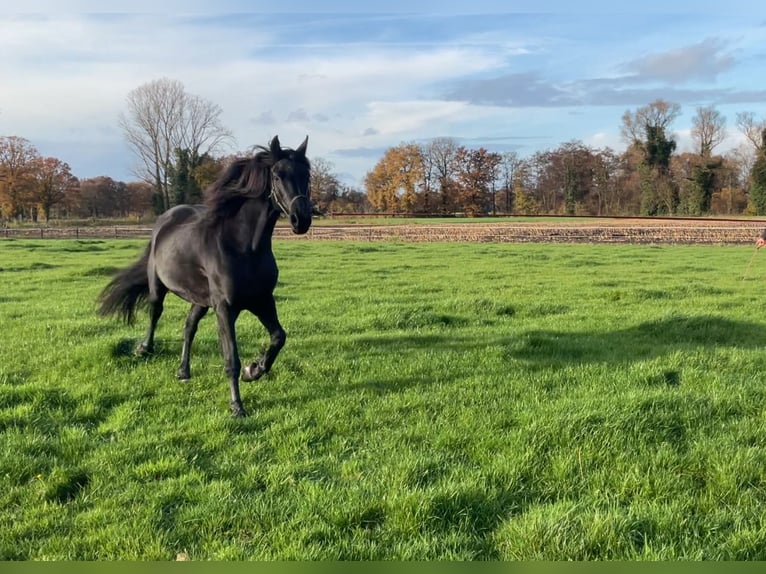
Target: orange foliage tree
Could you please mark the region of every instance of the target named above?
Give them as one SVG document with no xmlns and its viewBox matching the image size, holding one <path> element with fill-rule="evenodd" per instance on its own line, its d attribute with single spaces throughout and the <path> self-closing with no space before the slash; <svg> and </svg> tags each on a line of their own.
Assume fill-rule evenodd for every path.
<svg viewBox="0 0 766 574">
<path fill-rule="evenodd" d="M 43 211 L 46 221 L 50 220 L 52 208 L 64 202 L 68 195 L 77 194 L 79 186 L 79 181 L 71 172 L 70 166 L 59 159 L 51 157 L 38 157 L 32 163 L 30 174 L 31 184 L 30 200 Z"/>
<path fill-rule="evenodd" d="M 420 147 L 413 143 L 403 143 L 398 146 L 387 150 L 384 156 L 368 174 L 365 178 L 365 185 L 370 203 L 379 211 L 412 213 L 418 209 L 418 192 L 423 182 L 424 165 Z"/>
<path fill-rule="evenodd" d="M 35 162 L 40 157 L 37 150 L 27 139 L 17 136 L 0 136 L 0 203 L 3 218 L 19 218 L 23 215 L 24 209 L 29 201 L 32 188 L 32 182 L 31 175 Z"/>
</svg>

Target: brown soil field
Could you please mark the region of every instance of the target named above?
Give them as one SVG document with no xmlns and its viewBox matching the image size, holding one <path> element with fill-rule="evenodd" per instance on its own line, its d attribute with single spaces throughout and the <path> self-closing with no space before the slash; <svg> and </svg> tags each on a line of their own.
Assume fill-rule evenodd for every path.
<svg viewBox="0 0 766 574">
<path fill-rule="evenodd" d="M 307 234 L 302 236 L 294 235 L 287 226 L 279 225 L 275 231 L 275 238 L 295 240 L 333 240 L 378 241 L 514 243 L 545 242 L 635 244 L 684 244 L 737 245 L 753 244 L 766 225 L 763 221 L 742 220 L 668 219 L 569 219 L 550 221 L 500 222 L 376 225 L 355 224 L 339 225 L 326 224 L 313 226 Z M 71 227 L 9 228 L 0 229 L 0 238 L 77 239 L 148 238 L 152 228 L 141 226 L 104 226 L 100 227 Z"/>
</svg>

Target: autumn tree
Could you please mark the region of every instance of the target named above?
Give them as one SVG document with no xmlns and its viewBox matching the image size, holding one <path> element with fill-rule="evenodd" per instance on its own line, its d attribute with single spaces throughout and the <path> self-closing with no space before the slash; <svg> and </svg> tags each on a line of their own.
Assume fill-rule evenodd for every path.
<svg viewBox="0 0 766 574">
<path fill-rule="evenodd" d="M 138 182 L 129 182 L 125 184 L 126 204 L 126 209 L 125 216 L 133 215 L 139 217 L 152 211 L 152 204 L 153 188 L 150 184 L 140 181 Z"/>
<path fill-rule="evenodd" d="M 86 217 L 112 217 L 123 214 L 129 210 L 129 198 L 127 194 L 126 184 L 115 180 L 107 176 L 100 176 L 80 180 L 80 215 Z"/>
<path fill-rule="evenodd" d="M 198 188 L 204 192 L 205 189 L 217 180 L 222 170 L 236 156 L 225 156 L 221 157 L 208 154 L 203 154 L 198 162 L 191 170 L 191 174 Z"/>
<path fill-rule="evenodd" d="M 220 107 L 198 96 L 187 93 L 180 81 L 162 78 L 142 85 L 130 92 L 127 97 L 127 112 L 120 114 L 119 122 L 129 145 L 138 158 L 137 176 L 153 185 L 157 196 L 155 202 L 158 211 L 164 211 L 173 204 L 171 189 L 171 177 L 178 163 L 178 150 L 183 150 L 193 167 L 203 155 L 218 150 L 231 139 L 231 132 L 221 124 L 222 111 Z"/>
<path fill-rule="evenodd" d="M 19 218 L 23 216 L 25 205 L 29 203 L 32 190 L 32 180 L 31 175 L 35 162 L 40 157 L 37 150 L 27 139 L 16 136 L 2 136 L 0 140 L 0 207 L 2 207 L 2 216 L 6 218 Z"/>
<path fill-rule="evenodd" d="M 41 207 L 46 220 L 50 221 L 51 211 L 53 207 L 62 203 L 68 194 L 73 194 L 77 192 L 79 183 L 77 178 L 71 172 L 70 166 L 59 159 L 51 157 L 37 157 L 32 163 L 30 172 L 31 186 L 30 200 Z"/>
<path fill-rule="evenodd" d="M 411 143 L 403 143 L 398 146 L 388 149 L 382 158 L 366 176 L 364 181 L 369 201 L 376 210 L 387 212 L 413 212 L 417 206 L 417 196 L 418 188 L 423 180 L 423 160 L 419 145 Z"/>
<path fill-rule="evenodd" d="M 468 215 L 473 216 L 487 213 L 491 208 L 491 193 L 497 167 L 500 163 L 501 158 L 499 154 L 491 152 L 484 148 L 472 149 L 461 147 L 457 150 L 456 159 L 457 170 L 456 174 L 458 205 L 460 209 Z"/>
</svg>

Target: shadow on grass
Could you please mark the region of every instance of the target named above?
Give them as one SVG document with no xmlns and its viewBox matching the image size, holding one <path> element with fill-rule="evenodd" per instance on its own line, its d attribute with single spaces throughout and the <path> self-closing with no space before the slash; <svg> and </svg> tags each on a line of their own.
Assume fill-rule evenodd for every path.
<svg viewBox="0 0 766 574">
<path fill-rule="evenodd" d="M 703 316 L 677 316 L 645 322 L 628 328 L 603 332 L 534 331 L 526 333 L 520 341 L 511 345 L 508 351 L 510 356 L 527 361 L 542 362 L 570 361 L 587 362 L 619 362 L 640 360 L 657 357 L 681 349 L 731 347 L 750 349 L 766 346 L 766 325 L 744 321 L 736 321 L 720 317 L 707 315 Z"/>
<path fill-rule="evenodd" d="M 583 331 L 579 332 L 547 330 L 532 331 L 512 336 L 495 335 L 474 338 L 448 333 L 420 333 L 405 335 L 359 336 L 341 346 L 341 350 L 351 355 L 357 354 L 389 356 L 394 359 L 413 353 L 439 350 L 468 352 L 493 346 L 505 348 L 508 356 L 528 361 L 543 362 L 568 361 L 603 362 L 641 360 L 665 354 L 679 349 L 728 347 L 755 348 L 766 346 L 766 325 L 745 321 L 737 321 L 715 316 L 678 316 L 645 322 L 623 329 L 600 332 Z"/>
<path fill-rule="evenodd" d="M 657 358 L 677 351 L 705 349 L 712 351 L 719 348 L 757 349 L 766 346 L 766 325 L 708 315 L 696 316 L 679 315 L 645 322 L 622 329 L 599 332 L 583 331 L 531 331 L 517 335 L 496 335 L 471 337 L 455 332 L 396 334 L 384 332 L 376 336 L 356 336 L 333 344 L 333 354 L 342 361 L 351 361 L 361 356 L 376 362 L 400 362 L 405 365 L 411 357 L 427 354 L 438 363 L 447 354 L 481 352 L 486 350 L 536 366 L 549 368 L 570 363 L 610 363 L 619 364 Z M 246 404 L 253 410 L 304 405 L 308 401 L 325 398 L 342 389 L 355 392 L 363 391 L 376 395 L 396 394 L 414 389 L 426 389 L 432 385 L 470 375 L 471 365 L 464 363 L 460 372 L 448 372 L 437 366 L 429 370 L 428 376 L 422 376 L 417 372 L 403 372 L 387 369 L 385 373 L 371 370 L 369 375 L 349 386 L 342 368 L 332 364 L 314 369 L 306 362 L 312 360 L 294 348 L 283 352 L 275 363 L 273 374 L 287 374 L 288 378 L 299 381 L 296 388 L 278 398 L 261 396 L 258 390 L 260 384 L 270 384 L 271 374 L 254 383 L 243 383 L 242 389 Z M 139 339 L 121 339 L 113 347 L 112 356 L 122 361 L 143 361 L 156 357 L 180 359 L 180 339 L 158 341 L 154 354 L 148 357 L 136 357 L 133 352 Z M 221 356 L 216 338 L 203 338 L 195 343 L 192 353 L 192 371 L 194 380 L 194 366 L 213 361 L 222 369 L 215 382 L 225 385 Z M 647 379 L 647 385 L 678 387 L 681 383 L 679 371 L 668 370 Z M 260 348 L 240 349 L 243 365 L 258 356 Z"/>
<path fill-rule="evenodd" d="M 766 325 L 711 316 L 674 316 L 646 322 L 623 329 L 600 332 L 533 331 L 518 335 L 494 335 L 486 337 L 471 337 L 450 332 L 401 334 L 383 333 L 378 336 L 357 336 L 336 344 L 334 354 L 351 360 L 362 355 L 374 363 L 398 361 L 406 364 L 410 357 L 427 353 L 437 362 L 442 354 L 469 353 L 493 348 L 509 358 L 520 360 L 534 366 L 548 367 L 570 363 L 620 363 L 640 361 L 663 356 L 679 350 L 714 349 L 729 347 L 755 349 L 766 346 Z M 340 375 L 334 376 L 331 369 L 317 377 L 304 372 L 300 352 L 294 350 L 288 355 L 280 356 L 274 371 L 289 370 L 300 379 L 311 381 L 306 389 L 293 396 L 262 400 L 260 407 L 267 408 L 279 404 L 293 403 L 297 405 L 338 392 Z M 428 377 L 389 370 L 385 373 L 372 371 L 364 379 L 351 386 L 339 385 L 349 390 L 364 391 L 379 395 L 395 394 L 414 389 L 425 389 L 440 382 L 438 366 Z M 681 372 L 669 369 L 645 380 L 646 385 L 676 387 L 681 384 Z M 441 381 L 449 381 L 461 376 L 458 372 L 447 373 L 446 367 Z"/>
<path fill-rule="evenodd" d="M 88 277 L 110 277 L 122 268 L 115 266 L 96 266 L 83 271 L 79 273 L 81 276 Z"/>
<path fill-rule="evenodd" d="M 173 340 L 164 345 L 162 341 L 156 341 L 154 349 L 152 353 L 145 355 L 136 355 L 136 348 L 142 339 L 124 338 L 118 341 L 112 346 L 111 353 L 112 357 L 116 359 L 141 361 L 149 359 L 153 357 L 163 357 L 176 356 L 180 357 L 181 343 Z M 177 351 L 175 343 L 177 343 Z"/>
<path fill-rule="evenodd" d="M 40 270 L 47 270 L 54 269 L 61 266 L 59 265 L 42 262 L 35 262 L 24 266 L 8 267 L 6 268 L 0 267 L 0 272 L 26 272 Z"/>
</svg>

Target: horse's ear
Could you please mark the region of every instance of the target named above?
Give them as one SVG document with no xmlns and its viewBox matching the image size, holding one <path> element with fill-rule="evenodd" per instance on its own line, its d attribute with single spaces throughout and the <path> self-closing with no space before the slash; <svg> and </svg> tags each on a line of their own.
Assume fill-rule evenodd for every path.
<svg viewBox="0 0 766 574">
<path fill-rule="evenodd" d="M 275 158 L 279 158 L 282 152 L 281 146 L 277 135 L 271 140 L 270 145 L 270 151 L 271 155 Z"/>
<path fill-rule="evenodd" d="M 298 155 L 305 157 L 307 147 L 308 139 L 308 134 L 300 145 L 295 151 Z"/>
</svg>

